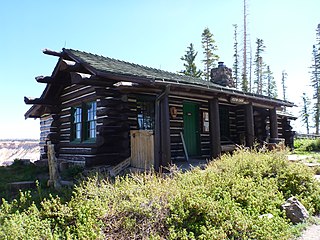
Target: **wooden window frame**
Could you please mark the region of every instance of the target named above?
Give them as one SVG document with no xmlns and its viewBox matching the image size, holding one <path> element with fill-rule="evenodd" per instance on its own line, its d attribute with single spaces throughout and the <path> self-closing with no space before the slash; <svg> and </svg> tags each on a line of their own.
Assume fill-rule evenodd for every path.
<svg viewBox="0 0 320 240">
<path fill-rule="evenodd" d="M 70 142 L 75 143 L 93 143 L 96 141 L 97 127 L 97 120 L 96 116 L 97 106 L 96 100 L 91 102 L 83 103 L 80 105 L 73 107 L 72 106 L 71 117 L 71 125 Z M 90 111 L 91 107 L 92 105 L 93 107 L 93 111 Z M 81 116 L 79 117 L 79 111 Z"/>
<path fill-rule="evenodd" d="M 138 111 L 137 113 L 137 128 L 140 130 L 154 130 L 155 126 L 155 101 L 154 97 L 146 96 L 138 96 L 137 99 L 137 112 L 140 108 L 141 109 L 142 118 L 139 117 L 139 113 Z M 139 125 L 141 125 L 139 122 L 140 119 L 142 119 L 142 127 Z M 143 108 L 142 110 L 141 108 L 142 106 Z"/>
</svg>

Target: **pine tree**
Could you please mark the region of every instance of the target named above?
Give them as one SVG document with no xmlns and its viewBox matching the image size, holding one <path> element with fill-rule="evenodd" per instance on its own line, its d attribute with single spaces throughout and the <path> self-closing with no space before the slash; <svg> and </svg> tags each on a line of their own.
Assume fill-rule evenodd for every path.
<svg viewBox="0 0 320 240">
<path fill-rule="evenodd" d="M 209 81 L 210 77 L 210 72 L 211 68 L 216 67 L 216 63 L 219 59 L 219 56 L 216 54 L 215 53 L 217 50 L 218 49 L 216 45 L 215 44 L 215 40 L 213 39 L 213 35 L 210 31 L 209 28 L 205 28 L 202 34 L 202 46 L 204 50 L 203 52 L 204 56 L 204 60 L 202 60 L 204 63 L 204 74 L 205 80 Z"/>
<path fill-rule="evenodd" d="M 303 107 L 301 111 L 300 112 L 300 116 L 302 119 L 302 121 L 306 127 L 307 133 L 308 135 L 309 133 L 309 116 L 310 116 L 309 112 L 310 100 L 307 96 L 306 93 L 303 93 L 302 97 L 303 103 Z"/>
<path fill-rule="evenodd" d="M 242 91 L 247 92 L 249 91 L 248 83 L 247 66 L 247 5 L 246 0 L 243 0 L 243 58 L 242 77 Z"/>
<path fill-rule="evenodd" d="M 239 58 L 238 47 L 238 43 L 237 36 L 238 38 L 237 27 L 238 27 L 237 24 L 235 24 L 233 25 L 234 29 L 234 53 L 233 57 L 234 57 L 233 71 L 234 77 L 235 87 L 238 88 L 239 84 Z"/>
<path fill-rule="evenodd" d="M 253 63 L 252 50 L 251 43 L 250 45 L 250 49 L 249 56 L 250 54 L 249 63 L 249 74 L 248 87 L 248 91 L 251 92 L 252 92 L 252 71 Z"/>
<path fill-rule="evenodd" d="M 320 111 L 320 61 L 320 39 L 317 45 L 313 45 L 313 60 L 312 58 L 313 63 L 311 67 L 312 69 L 311 74 L 311 80 L 312 86 L 314 90 L 313 95 L 314 102 L 313 113 L 313 117 L 315 122 L 316 134 L 319 134 Z M 317 37 L 319 40 L 320 36 L 320 24 L 318 26 L 317 33 Z"/>
<path fill-rule="evenodd" d="M 264 64 L 262 54 L 264 51 L 265 47 L 262 39 L 257 38 L 256 45 L 257 43 L 257 46 L 255 58 L 254 62 L 255 66 L 255 72 L 254 70 L 255 75 L 254 86 L 255 92 L 258 94 L 262 94 L 264 85 L 265 85 L 263 81 L 263 72 Z"/>
<path fill-rule="evenodd" d="M 268 97 L 277 98 L 277 89 L 276 82 L 273 76 L 273 72 L 270 70 L 270 66 L 267 66 L 266 74 L 267 86 L 266 94 Z"/>
<path fill-rule="evenodd" d="M 192 43 L 190 43 L 189 47 L 188 45 L 188 50 L 186 50 L 186 54 L 180 58 L 182 60 L 186 62 L 183 64 L 185 68 L 186 69 L 179 72 L 189 76 L 196 77 L 200 77 L 202 74 L 201 70 L 198 70 L 195 64 L 195 59 L 197 55 L 197 52 L 195 52 L 194 48 Z"/>
<path fill-rule="evenodd" d="M 286 91 L 287 87 L 286 84 L 286 80 L 288 75 L 284 69 L 282 72 L 282 77 L 281 82 L 283 94 L 283 100 L 287 100 L 286 95 Z"/>
</svg>

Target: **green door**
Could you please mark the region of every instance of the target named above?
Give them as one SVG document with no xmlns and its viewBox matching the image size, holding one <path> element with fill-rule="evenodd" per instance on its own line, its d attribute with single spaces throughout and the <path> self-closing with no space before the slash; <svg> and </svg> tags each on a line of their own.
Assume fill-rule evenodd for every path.
<svg viewBox="0 0 320 240">
<path fill-rule="evenodd" d="M 184 102 L 183 105 L 183 110 L 184 132 L 184 138 L 187 150 L 189 156 L 192 156 L 199 155 L 199 108 L 197 104 L 189 102 Z"/>
</svg>

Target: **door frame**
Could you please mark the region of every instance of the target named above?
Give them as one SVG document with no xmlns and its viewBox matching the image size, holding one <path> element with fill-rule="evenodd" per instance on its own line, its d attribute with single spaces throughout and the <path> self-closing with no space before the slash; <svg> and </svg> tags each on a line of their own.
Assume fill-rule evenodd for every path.
<svg viewBox="0 0 320 240">
<path fill-rule="evenodd" d="M 200 139 L 200 125 L 199 104 L 195 102 L 187 101 L 183 101 L 183 122 L 184 126 L 183 131 L 184 139 L 187 147 L 187 151 L 190 156 L 198 156 L 201 154 Z M 192 110 L 191 114 L 194 114 L 195 118 L 194 119 L 194 126 L 191 128 L 195 130 L 192 133 L 186 134 L 186 123 L 190 125 L 190 121 L 186 121 L 186 105 L 192 106 Z M 188 145 L 189 145 L 191 140 L 190 139 L 191 137 L 195 137 L 195 143 L 194 150 L 193 147 L 191 152 L 190 150 L 190 146 L 188 149 Z"/>
</svg>

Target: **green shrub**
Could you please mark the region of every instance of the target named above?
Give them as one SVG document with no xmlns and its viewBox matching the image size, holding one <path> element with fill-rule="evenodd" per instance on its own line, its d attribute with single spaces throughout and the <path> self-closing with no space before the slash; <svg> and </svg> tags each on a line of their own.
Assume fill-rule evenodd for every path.
<svg viewBox="0 0 320 240">
<path fill-rule="evenodd" d="M 295 139 L 294 144 L 295 151 L 300 152 L 320 151 L 320 140 L 319 138 L 317 139 Z"/>
<path fill-rule="evenodd" d="M 32 203 L 30 194 L 21 193 L 20 198 L 10 203 L 4 201 L 0 208 L 0 238 L 13 239 L 161 239 L 290 239 L 295 231 L 280 207 L 289 196 L 296 196 L 312 214 L 320 214 L 320 184 L 313 179 L 313 171 L 302 165 L 291 163 L 286 160 L 285 153 L 271 152 L 267 154 L 245 151 L 238 151 L 231 155 L 223 155 L 220 160 L 210 163 L 204 171 L 197 168 L 185 173 L 178 171 L 173 171 L 169 175 L 152 173 L 131 175 L 116 178 L 113 182 L 96 178 L 92 178 L 75 187 L 71 200 L 65 203 L 58 197 L 45 198 L 39 206 Z M 263 217 L 267 214 L 272 214 L 273 218 Z"/>
</svg>

